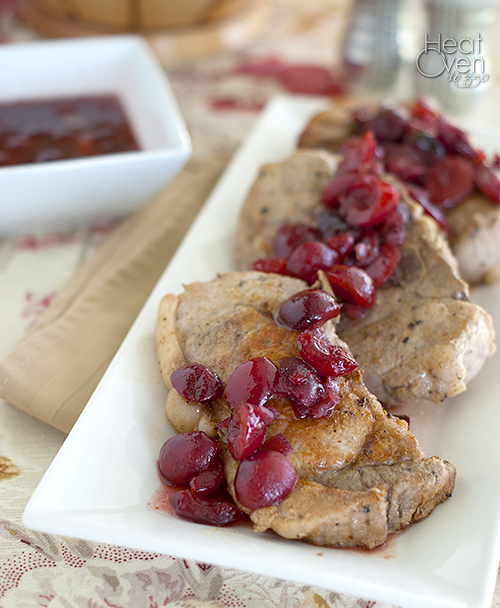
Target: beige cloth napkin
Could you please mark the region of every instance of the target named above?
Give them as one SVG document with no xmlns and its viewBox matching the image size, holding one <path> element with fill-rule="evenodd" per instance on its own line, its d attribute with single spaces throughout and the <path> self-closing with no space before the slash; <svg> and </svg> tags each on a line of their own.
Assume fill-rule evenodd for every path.
<svg viewBox="0 0 500 608">
<path fill-rule="evenodd" d="M 192 160 L 180 174 L 156 200 L 120 224 L 105 243 L 90 260 L 84 263 L 54 300 L 52 304 L 8 357 L 0 363 L 0 398 L 65 432 L 69 432 L 101 378 L 142 306 L 213 186 L 227 159 L 208 162 Z"/>
</svg>

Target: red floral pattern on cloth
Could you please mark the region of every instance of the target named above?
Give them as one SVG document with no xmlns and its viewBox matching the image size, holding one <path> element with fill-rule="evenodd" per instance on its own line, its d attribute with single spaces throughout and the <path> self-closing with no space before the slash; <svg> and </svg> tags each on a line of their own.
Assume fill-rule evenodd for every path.
<svg viewBox="0 0 500 608">
<path fill-rule="evenodd" d="M 22 313 L 22 318 L 30 320 L 32 323 L 38 319 L 41 315 L 50 305 L 52 301 L 57 294 L 57 292 L 51 292 L 47 294 L 36 294 L 31 292 L 25 293 L 25 307 Z"/>
<path fill-rule="evenodd" d="M 51 234 L 36 235 L 34 234 L 22 235 L 17 238 L 15 245 L 17 251 L 26 250 L 33 251 L 51 248 L 63 243 L 77 243 L 82 239 L 78 233 L 63 234 L 61 233 L 49 233 Z"/>
<path fill-rule="evenodd" d="M 30 606 L 89 608 L 157 608 L 164 606 L 183 608 L 325 608 L 332 606 L 346 608 L 373 608 L 374 603 L 307 586 L 188 560 L 108 545 L 55 537 L 31 531 L 6 521 L 0 521 L 0 537 L 22 546 L 21 553 L 0 563 L 0 608 L 22 608 Z"/>
</svg>

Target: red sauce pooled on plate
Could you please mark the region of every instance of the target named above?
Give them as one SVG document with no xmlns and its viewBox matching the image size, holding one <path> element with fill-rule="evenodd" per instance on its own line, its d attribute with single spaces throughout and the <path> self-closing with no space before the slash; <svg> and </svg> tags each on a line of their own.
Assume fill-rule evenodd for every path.
<svg viewBox="0 0 500 608">
<path fill-rule="evenodd" d="M 140 149 L 118 98 L 111 95 L 101 96 L 66 98 L 17 102 L 0 104 L 0 166 L 14 165 L 52 161 L 136 150 Z"/>
<path fill-rule="evenodd" d="M 161 483 L 160 487 L 156 490 L 147 503 L 147 508 L 153 511 L 157 510 L 158 511 L 168 513 L 174 515 L 174 510 L 169 501 L 170 496 L 182 488 L 178 486 L 168 486 L 162 483 Z"/>
</svg>

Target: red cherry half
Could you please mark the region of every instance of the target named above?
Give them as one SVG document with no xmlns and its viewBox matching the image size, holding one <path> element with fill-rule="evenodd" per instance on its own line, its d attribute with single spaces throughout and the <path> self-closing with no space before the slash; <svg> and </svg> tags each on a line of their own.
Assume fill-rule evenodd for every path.
<svg viewBox="0 0 500 608">
<path fill-rule="evenodd" d="M 226 499 L 210 497 L 206 498 L 194 494 L 187 490 L 182 490 L 173 494 L 169 497 L 169 501 L 178 516 L 193 522 L 216 526 L 224 526 L 237 520 L 241 515 L 241 511 L 230 500 L 229 494 Z"/>
<path fill-rule="evenodd" d="M 287 274 L 302 279 L 310 285 L 316 280 L 318 270 L 325 270 L 340 260 L 339 254 L 324 243 L 320 242 L 306 242 L 296 248 L 290 256 L 287 263 Z"/>
<path fill-rule="evenodd" d="M 173 485 L 187 483 L 194 477 L 203 471 L 207 470 L 218 451 L 218 446 L 216 441 L 201 431 L 196 432 L 184 433 L 173 436 L 164 443 L 160 451 L 158 465 L 162 478 Z"/>
<path fill-rule="evenodd" d="M 308 363 L 322 376 L 326 377 L 330 376 L 337 377 L 345 375 L 357 368 L 358 364 L 344 349 L 337 345 L 333 345 L 328 339 L 322 328 L 316 328 L 305 331 L 299 335 L 298 342 L 299 351 L 303 359 Z"/>
<path fill-rule="evenodd" d="M 171 381 L 173 386 L 182 397 L 191 402 L 201 402 L 213 400 L 219 398 L 223 393 L 223 385 L 220 379 L 216 373 L 201 364 L 195 363 L 176 369 L 171 375 Z"/>
<path fill-rule="evenodd" d="M 498 167 L 484 164 L 479 164 L 475 166 L 474 175 L 475 182 L 480 192 L 492 200 L 500 203 L 500 171 Z"/>
<path fill-rule="evenodd" d="M 425 187 L 428 191 L 431 202 L 437 205 L 447 208 L 454 207 L 467 198 L 472 192 L 474 188 L 474 170 L 471 162 L 459 156 L 448 156 L 434 164 L 429 170 L 425 179 Z"/>
<path fill-rule="evenodd" d="M 237 499 L 244 507 L 253 510 L 277 504 L 286 498 L 294 488 L 298 479 L 297 472 L 283 453 L 271 450 L 261 450 L 244 460 L 240 462 L 234 481 L 234 486 Z"/>
<path fill-rule="evenodd" d="M 241 460 L 249 456 L 262 446 L 264 442 L 267 428 L 275 418 L 275 414 L 270 410 L 264 406 L 255 406 L 248 403 L 244 403 L 239 405 L 232 414 L 229 421 L 227 429 L 227 436 L 229 451 L 235 460 Z"/>
<path fill-rule="evenodd" d="M 381 223 L 396 207 L 399 201 L 399 191 L 389 184 L 371 176 L 363 176 L 358 183 L 350 188 L 350 192 L 345 195 L 340 196 L 339 213 L 346 221 L 349 225 L 355 228 L 369 228 L 374 227 Z"/>
<path fill-rule="evenodd" d="M 276 365 L 268 359 L 264 357 L 258 357 L 249 360 L 237 367 L 230 376 L 226 384 L 224 395 L 230 406 L 234 408 L 240 404 L 247 403 L 254 405 L 262 405 L 273 395 L 278 379 L 278 371 Z"/>
<path fill-rule="evenodd" d="M 371 307 L 375 301 L 376 293 L 376 288 L 370 275 L 364 270 L 355 266 L 351 266 L 339 264 L 324 272 L 325 273 L 335 294 L 350 304 L 367 308 Z"/>
<path fill-rule="evenodd" d="M 320 289 L 309 289 L 296 293 L 283 302 L 280 307 L 277 316 L 277 322 L 284 326 L 297 331 L 302 331 L 308 327 L 322 325 L 328 320 L 337 316 L 340 311 L 340 306 L 332 295 L 325 291 Z"/>
</svg>

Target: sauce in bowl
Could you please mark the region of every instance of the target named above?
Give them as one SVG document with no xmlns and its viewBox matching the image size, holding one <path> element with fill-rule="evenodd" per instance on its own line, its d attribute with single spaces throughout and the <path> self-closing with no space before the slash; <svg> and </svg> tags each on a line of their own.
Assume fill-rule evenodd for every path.
<svg viewBox="0 0 500 608">
<path fill-rule="evenodd" d="M 107 95 L 14 102 L 0 104 L 0 166 L 35 163 L 138 150 L 140 149 L 118 97 Z"/>
</svg>

